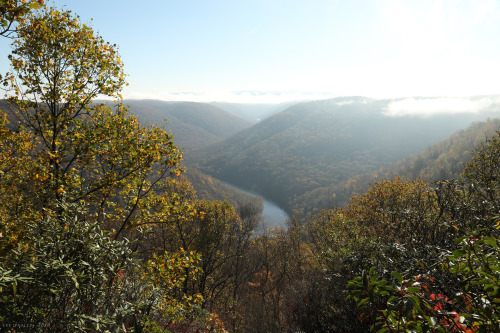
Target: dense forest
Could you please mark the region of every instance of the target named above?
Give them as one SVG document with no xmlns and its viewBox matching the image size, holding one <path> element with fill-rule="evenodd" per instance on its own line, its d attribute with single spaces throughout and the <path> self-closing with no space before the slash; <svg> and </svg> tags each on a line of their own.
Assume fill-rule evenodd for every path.
<svg viewBox="0 0 500 333">
<path fill-rule="evenodd" d="M 186 157 L 186 162 L 194 165 L 202 171 L 220 179 L 261 194 L 277 203 L 291 214 L 297 211 L 310 216 L 311 211 L 308 207 L 328 208 L 319 202 L 326 198 L 316 199 L 314 192 L 321 188 L 329 192 L 327 204 L 331 206 L 344 204 L 349 197 L 340 194 L 336 200 L 331 199 L 334 192 L 326 189 L 345 183 L 357 176 L 372 172 L 418 153 L 435 143 L 445 139 L 458 130 L 469 126 L 472 121 L 485 120 L 499 109 L 479 114 L 464 114 L 451 117 L 447 115 L 437 115 L 430 117 L 406 116 L 388 116 L 386 112 L 387 106 L 394 100 L 375 100 L 362 97 L 345 97 L 334 99 L 301 103 L 293 105 L 282 111 L 216 144 L 200 149 Z M 299 198 L 308 199 L 302 204 Z"/>
<path fill-rule="evenodd" d="M 423 152 L 384 166 L 374 171 L 355 176 L 344 181 L 327 186 L 320 186 L 295 198 L 293 202 L 294 212 L 305 218 L 310 217 L 323 209 L 344 206 L 353 195 L 367 190 L 370 185 L 381 179 L 387 179 L 400 176 L 407 180 L 423 179 L 429 182 L 445 179 L 459 180 L 464 165 L 471 157 L 471 153 L 477 145 L 488 138 L 493 136 L 500 125 L 500 119 L 496 118 L 481 122 L 475 122 L 465 129 L 459 130 L 448 138 L 432 145 Z"/>
<path fill-rule="evenodd" d="M 239 191 L 224 184 L 219 180 L 210 176 L 204 174 L 198 170 L 190 166 L 184 173 L 187 179 L 196 191 L 197 197 L 209 200 L 227 201 L 236 207 L 248 207 L 246 208 L 255 210 L 255 214 L 259 214 L 262 212 L 263 206 L 262 198 L 251 194 Z"/>
<path fill-rule="evenodd" d="M 176 142 L 180 148 L 184 148 L 185 153 L 189 153 L 196 148 L 218 142 L 236 133 L 245 128 L 250 127 L 251 123 L 220 108 L 204 103 L 182 102 L 168 102 L 153 100 L 125 100 L 124 102 L 129 108 L 129 112 L 137 117 L 144 125 L 149 124 L 154 124 L 158 126 L 164 125 L 174 133 Z"/>
<path fill-rule="evenodd" d="M 236 116 L 244 119 L 248 121 L 252 124 L 254 124 L 274 114 L 282 111 L 294 103 L 292 102 L 286 102 L 278 104 L 267 104 L 263 103 L 255 104 L 229 103 L 225 102 L 212 102 L 210 104 L 218 107 Z"/>
<path fill-rule="evenodd" d="M 216 145 L 182 152 L 168 128 L 156 125 L 158 117 L 151 109 L 130 111 L 119 95 L 126 84 L 123 65 L 116 46 L 105 41 L 70 11 L 46 7 L 43 1 L 1 1 L 0 36 L 12 36 L 11 72 L 0 78 L 8 96 L 0 105 L 0 331 L 12 332 L 500 332 L 500 134 L 498 118 L 475 124 L 457 133 L 452 123 L 464 121 L 461 117 L 412 119 L 410 127 L 403 118 L 389 118 L 377 111 L 388 101 L 348 98 L 303 103 L 292 106 L 250 127 L 226 114 L 229 124 L 247 127 L 230 133 L 216 124 L 202 122 L 206 105 L 181 102 L 182 115 L 176 116 L 169 103 L 147 101 L 170 112 L 206 140 L 211 136 Z M 343 207 L 327 207 L 319 211 L 303 206 L 310 213 L 292 216 L 286 227 L 255 233 L 261 221 L 262 200 L 227 190 L 218 180 L 182 163 L 185 156 L 190 164 L 266 193 L 291 207 L 290 198 L 313 204 L 333 186 L 358 188 Z M 114 99 L 114 103 L 96 101 L 102 95 Z M 210 105 L 211 115 L 225 113 Z M 366 180 L 372 183 L 369 187 L 358 187 Z"/>
</svg>

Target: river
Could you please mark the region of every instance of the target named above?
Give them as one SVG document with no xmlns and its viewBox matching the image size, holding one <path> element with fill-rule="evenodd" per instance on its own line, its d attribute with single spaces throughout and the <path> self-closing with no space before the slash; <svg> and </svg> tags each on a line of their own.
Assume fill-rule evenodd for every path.
<svg viewBox="0 0 500 333">
<path fill-rule="evenodd" d="M 286 223 L 290 216 L 281 208 L 273 202 L 265 198 L 261 194 L 251 192 L 229 183 L 223 182 L 227 186 L 234 188 L 240 191 L 261 197 L 263 200 L 263 209 L 262 213 L 263 219 L 263 223 L 264 227 L 272 228 L 279 227 L 286 227 Z"/>
</svg>

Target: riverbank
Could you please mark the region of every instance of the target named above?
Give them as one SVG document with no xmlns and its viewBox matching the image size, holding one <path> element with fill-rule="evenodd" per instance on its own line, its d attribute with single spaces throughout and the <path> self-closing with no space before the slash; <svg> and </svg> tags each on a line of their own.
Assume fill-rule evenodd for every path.
<svg viewBox="0 0 500 333">
<path fill-rule="evenodd" d="M 259 196 L 263 199 L 263 209 L 262 214 L 263 220 L 262 225 L 266 228 L 286 227 L 286 223 L 290 216 L 286 212 L 286 211 L 273 202 L 267 199 L 260 194 L 249 191 L 239 187 L 227 182 L 222 183 L 230 187 L 246 193 L 254 195 Z"/>
</svg>

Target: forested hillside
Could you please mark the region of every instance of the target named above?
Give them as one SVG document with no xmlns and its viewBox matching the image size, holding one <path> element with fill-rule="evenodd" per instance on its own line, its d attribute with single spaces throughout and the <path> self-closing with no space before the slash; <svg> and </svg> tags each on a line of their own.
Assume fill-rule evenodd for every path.
<svg viewBox="0 0 500 333">
<path fill-rule="evenodd" d="M 245 128 L 250 127 L 250 123 L 217 107 L 204 103 L 182 102 L 169 102 L 154 100 L 127 100 L 123 102 L 130 107 L 130 113 L 137 116 L 139 121 L 144 125 L 151 124 L 169 129 L 174 137 L 176 145 L 183 148 L 183 154 L 191 154 L 194 150 L 207 145 L 216 143 Z M 262 211 L 262 199 L 258 197 L 242 192 L 224 185 L 220 181 L 202 173 L 194 167 L 190 167 L 185 175 L 196 191 L 200 199 L 228 201 L 236 207 L 245 207 L 259 213 Z"/>
<path fill-rule="evenodd" d="M 216 200 L 221 201 L 227 201 L 238 209 L 243 208 L 251 211 L 256 215 L 261 213 L 263 208 L 262 198 L 238 190 L 230 187 L 224 184 L 219 180 L 205 174 L 193 167 L 189 167 L 183 174 L 192 185 L 196 192 L 198 198 L 214 201 Z"/>
<path fill-rule="evenodd" d="M 263 103 L 259 104 L 229 103 L 225 102 L 212 102 L 210 104 L 218 107 L 238 117 L 240 117 L 248 121 L 253 124 L 266 118 L 274 114 L 282 111 L 291 105 L 296 103 L 291 102 L 287 102 L 278 104 L 267 104 Z"/>
<path fill-rule="evenodd" d="M 354 300 L 323 314 L 327 318 L 337 318 L 337 331 L 353 332 L 377 330 L 407 332 L 497 332 L 500 328 L 500 321 L 498 309 L 499 253 L 498 229 L 500 221 L 498 217 L 500 198 L 499 170 L 500 142 L 500 131 L 476 147 L 470 161 L 464 165 L 460 180 L 441 180 L 431 186 L 420 180 L 404 181 L 400 178 L 376 182 L 365 192 L 352 198 L 349 205 L 344 208 L 324 211 L 309 221 L 309 231 L 318 254 L 323 250 L 322 261 L 329 273 L 329 292 L 320 296 L 319 302 L 340 302 L 349 293 L 348 300 Z M 349 276 L 356 277 L 347 285 L 344 280 Z M 353 312 L 358 315 L 357 319 L 352 317 Z"/>
<path fill-rule="evenodd" d="M 178 146 L 184 148 L 185 152 L 191 152 L 197 148 L 218 142 L 248 127 L 250 127 L 251 123 L 224 110 L 215 106 L 205 103 L 183 102 L 168 102 L 156 100 L 125 100 L 124 103 L 130 107 L 130 113 L 137 116 L 140 122 L 144 124 L 148 123 L 160 126 L 164 125 L 164 121 L 167 121 L 166 128 L 172 131 Z"/>
<path fill-rule="evenodd" d="M 474 119 L 485 118 L 496 110 L 484 114 L 440 115 L 429 117 L 407 116 L 389 116 L 384 113 L 391 100 L 376 100 L 360 97 L 348 97 L 296 104 L 279 113 L 272 116 L 224 141 L 206 148 L 187 158 L 187 162 L 199 166 L 201 170 L 215 177 L 261 194 L 278 203 L 290 213 L 295 207 L 297 198 L 311 191 L 339 184 L 359 175 L 374 171 L 381 167 L 420 152 L 436 142 L 446 138 L 458 129 L 467 127 Z"/>
<path fill-rule="evenodd" d="M 442 179 L 459 179 L 464 164 L 470 160 L 471 153 L 478 144 L 495 135 L 495 131 L 500 127 L 500 119 L 489 119 L 485 122 L 475 122 L 465 129 L 459 130 L 446 139 L 432 145 L 424 151 L 408 158 L 384 166 L 375 171 L 356 176 L 340 183 L 319 187 L 295 198 L 293 206 L 295 210 L 300 216 L 309 217 L 323 209 L 343 206 L 347 204 L 352 195 L 365 191 L 370 185 L 381 179 L 388 179 L 396 176 L 400 176 L 407 180 L 422 179 L 429 182 Z"/>
</svg>

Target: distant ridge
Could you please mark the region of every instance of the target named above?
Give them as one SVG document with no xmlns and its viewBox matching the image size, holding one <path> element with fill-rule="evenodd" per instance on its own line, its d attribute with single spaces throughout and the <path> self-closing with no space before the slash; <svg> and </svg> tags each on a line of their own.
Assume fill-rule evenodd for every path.
<svg viewBox="0 0 500 333">
<path fill-rule="evenodd" d="M 418 153 L 424 150 L 434 143 L 445 139 L 457 130 L 465 128 L 473 122 L 500 115 L 499 104 L 483 113 L 442 114 L 421 116 L 412 115 L 388 116 L 387 111 L 392 104 L 406 99 L 390 100 L 379 100 L 359 96 L 355 97 L 345 97 L 294 104 L 283 111 L 275 114 L 219 143 L 205 147 L 197 151 L 196 159 L 189 162 L 199 166 L 201 170 L 215 177 L 261 194 L 279 204 L 292 214 L 297 198 L 311 191 L 341 183 L 359 175 L 377 170 L 381 167 Z"/>
<path fill-rule="evenodd" d="M 130 107 L 130 113 L 137 116 L 142 123 L 146 123 L 162 126 L 165 120 L 167 121 L 167 128 L 170 129 L 175 137 L 174 141 L 177 146 L 185 148 L 186 152 L 190 151 L 201 146 L 212 144 L 224 139 L 251 125 L 251 123 L 224 110 L 215 106 L 206 103 L 186 102 L 170 102 L 155 100 L 124 100 L 124 103 Z"/>
<path fill-rule="evenodd" d="M 235 103 L 219 102 L 211 102 L 210 104 L 218 107 L 225 110 L 230 113 L 234 115 L 242 118 L 252 123 L 253 124 L 266 118 L 274 114 L 282 111 L 291 105 L 296 104 L 296 102 L 290 102 L 275 104 L 256 103 L 256 104 Z"/>
<path fill-rule="evenodd" d="M 475 148 L 481 143 L 495 135 L 496 131 L 500 129 L 500 118 L 489 119 L 485 122 L 475 122 L 465 129 L 460 129 L 444 140 L 436 143 L 420 153 L 383 167 L 375 171 L 360 175 L 343 182 L 326 187 L 320 187 L 295 198 L 293 207 L 304 216 L 310 216 L 317 213 L 322 209 L 336 207 L 345 205 L 353 194 L 360 193 L 367 189 L 370 184 L 383 179 L 390 179 L 396 176 L 400 176 L 407 180 L 413 180 L 419 178 L 429 182 L 440 180 L 460 179 L 460 175 L 465 163 L 469 161 Z"/>
</svg>

